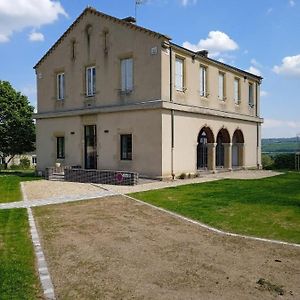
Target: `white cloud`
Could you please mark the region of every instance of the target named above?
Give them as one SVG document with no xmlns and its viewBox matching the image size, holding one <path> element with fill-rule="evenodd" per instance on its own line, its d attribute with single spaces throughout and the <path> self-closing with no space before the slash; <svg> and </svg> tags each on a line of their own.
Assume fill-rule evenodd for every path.
<svg viewBox="0 0 300 300">
<path fill-rule="evenodd" d="M 294 0 L 289 0 L 289 5 L 292 7 L 294 7 L 296 3 L 295 2 Z"/>
<path fill-rule="evenodd" d="M 262 64 L 259 63 L 256 59 L 252 58 L 251 61 L 250 61 L 253 66 L 260 68 L 262 68 Z"/>
<path fill-rule="evenodd" d="M 268 15 L 272 13 L 273 9 L 274 8 L 269 8 L 266 13 Z"/>
<path fill-rule="evenodd" d="M 260 95 L 261 97 L 265 97 L 269 95 L 269 93 L 267 91 L 261 90 Z"/>
<path fill-rule="evenodd" d="M 253 74 L 258 76 L 262 76 L 262 75 L 261 71 L 257 68 L 253 66 L 250 66 L 246 71 Z"/>
<path fill-rule="evenodd" d="M 181 4 L 184 6 L 186 6 L 190 4 L 196 4 L 197 2 L 197 0 L 180 0 Z"/>
<path fill-rule="evenodd" d="M 209 56 L 214 57 L 220 56 L 221 53 L 231 51 L 237 50 L 239 48 L 238 44 L 225 33 L 220 31 L 210 31 L 207 38 L 205 39 L 200 39 L 200 40 L 197 44 L 193 44 L 187 41 L 183 43 L 183 47 L 184 47 L 196 52 L 197 51 L 204 50 L 204 49 L 209 51 Z"/>
<path fill-rule="evenodd" d="M 263 124 L 262 126 L 263 132 L 263 136 L 266 137 L 295 137 L 296 135 L 300 133 L 300 122 L 298 121 L 290 121 L 274 119 L 265 119 Z"/>
<path fill-rule="evenodd" d="M 0 42 L 5 42 L 9 41 L 10 37 L 14 32 L 21 31 L 26 28 L 38 28 L 43 25 L 52 23 L 58 19 L 59 15 L 67 16 L 66 12 L 62 6 L 59 1 L 49 0 L 16 0 L 12 1 L 4 0 L 0 0 Z"/>
<path fill-rule="evenodd" d="M 273 68 L 273 71 L 278 74 L 286 75 L 291 76 L 300 76 L 300 53 L 299 55 L 291 56 L 284 57 L 282 60 L 282 64 L 279 66 L 275 65 Z"/>
<path fill-rule="evenodd" d="M 29 40 L 34 42 L 37 41 L 44 41 L 44 35 L 42 33 L 38 32 L 33 32 L 29 34 Z"/>
</svg>

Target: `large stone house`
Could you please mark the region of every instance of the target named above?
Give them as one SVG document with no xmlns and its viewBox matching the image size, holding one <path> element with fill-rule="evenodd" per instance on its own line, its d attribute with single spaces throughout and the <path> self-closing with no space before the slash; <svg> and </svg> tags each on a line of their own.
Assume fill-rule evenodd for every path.
<svg viewBox="0 0 300 300">
<path fill-rule="evenodd" d="M 133 18 L 119 19 L 102 13 L 88 7 L 83 12 L 35 66 L 37 78 L 38 102 L 38 112 L 35 116 L 37 128 L 37 169 L 42 170 L 58 162 L 66 166 L 80 166 L 86 169 L 117 170 L 135 171 L 144 176 L 162 178 L 206 170 L 261 167 L 261 149 L 260 86 L 262 78 L 234 67 L 209 58 L 206 51 L 193 52 L 171 42 L 170 37 L 135 25 Z"/>
</svg>

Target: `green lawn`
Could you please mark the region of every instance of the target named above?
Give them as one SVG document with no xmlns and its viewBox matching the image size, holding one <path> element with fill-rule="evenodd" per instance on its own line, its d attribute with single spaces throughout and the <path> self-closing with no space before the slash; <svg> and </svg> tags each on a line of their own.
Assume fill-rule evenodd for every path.
<svg viewBox="0 0 300 300">
<path fill-rule="evenodd" d="M 300 243 L 300 173 L 291 172 L 277 176 L 263 179 L 251 180 L 233 180 L 229 179 L 205 183 L 187 185 L 145 192 L 131 194 L 133 197 L 210 225 L 223 230 L 243 234 Z"/>
<path fill-rule="evenodd" d="M 34 253 L 32 243 L 29 234 L 29 225 L 27 219 L 26 209 L 12 209 L 10 210 L 0 210 L 0 299 L 41 299 L 41 292 L 38 278 L 35 269 Z"/>
<path fill-rule="evenodd" d="M 34 176 L 34 174 L 31 170 L 31 172 L 2 172 L 4 171 L 0 172 L 0 203 L 11 202 L 16 201 L 20 201 L 22 200 L 22 196 L 20 186 L 20 182 L 22 181 L 26 181 L 37 180 L 41 178 Z"/>
</svg>

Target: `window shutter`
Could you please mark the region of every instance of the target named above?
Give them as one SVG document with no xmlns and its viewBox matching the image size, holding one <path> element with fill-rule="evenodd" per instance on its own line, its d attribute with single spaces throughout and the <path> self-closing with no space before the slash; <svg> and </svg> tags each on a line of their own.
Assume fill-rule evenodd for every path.
<svg viewBox="0 0 300 300">
<path fill-rule="evenodd" d="M 223 93 L 224 87 L 224 78 L 223 74 L 220 73 L 219 76 L 219 97 L 222 101 L 224 97 Z"/>
<path fill-rule="evenodd" d="M 96 91 L 96 69 L 94 66 L 91 71 L 92 71 L 92 95 L 94 95 Z"/>
<path fill-rule="evenodd" d="M 129 59 L 127 59 L 127 79 L 126 81 L 127 85 L 126 89 L 130 91 L 133 90 L 133 59 L 131 58 Z"/>
<path fill-rule="evenodd" d="M 126 90 L 126 60 L 122 59 L 124 60 L 121 60 L 121 90 L 124 91 Z"/>
</svg>

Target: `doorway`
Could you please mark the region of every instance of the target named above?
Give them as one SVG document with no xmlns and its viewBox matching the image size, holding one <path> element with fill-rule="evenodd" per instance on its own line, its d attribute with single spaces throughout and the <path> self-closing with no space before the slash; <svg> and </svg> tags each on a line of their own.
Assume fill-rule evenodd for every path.
<svg viewBox="0 0 300 300">
<path fill-rule="evenodd" d="M 85 169 L 97 169 L 97 138 L 96 125 L 87 125 L 85 126 L 84 127 L 84 151 Z"/>
</svg>

